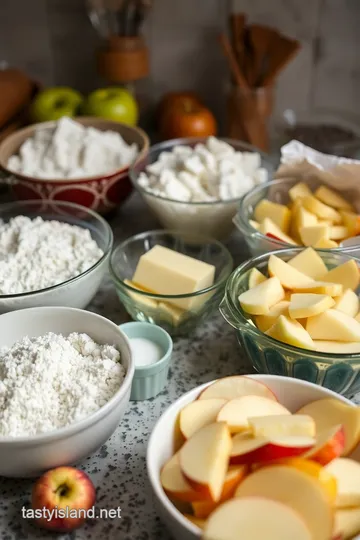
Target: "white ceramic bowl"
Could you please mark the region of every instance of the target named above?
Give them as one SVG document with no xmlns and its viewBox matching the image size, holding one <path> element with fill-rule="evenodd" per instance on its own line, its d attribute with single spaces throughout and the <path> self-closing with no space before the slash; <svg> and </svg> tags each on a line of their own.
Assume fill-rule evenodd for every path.
<svg viewBox="0 0 360 540">
<path fill-rule="evenodd" d="M 207 383 L 188 392 L 170 406 L 160 418 L 152 431 L 147 450 L 147 471 L 154 496 L 154 500 L 159 516 L 176 540 L 201 540 L 201 530 L 196 526 L 188 521 L 175 507 L 170 501 L 162 488 L 160 481 L 160 472 L 163 465 L 173 455 L 173 437 L 176 419 L 181 409 L 187 404 L 195 400 L 202 390 L 212 383 Z M 283 405 L 294 412 L 307 403 L 324 398 L 334 398 L 351 405 L 354 405 L 345 398 L 325 388 L 301 380 L 271 375 L 252 375 L 252 377 L 267 385 L 275 394 Z"/>
<path fill-rule="evenodd" d="M 103 252 L 103 256 L 89 268 L 80 274 L 66 281 L 41 290 L 16 294 L 0 295 L 0 314 L 15 310 L 44 306 L 63 306 L 83 309 L 88 305 L 96 293 L 108 268 L 108 263 L 113 243 L 113 234 L 110 226 L 99 214 L 83 206 L 67 202 L 44 200 L 35 200 L 33 201 L 13 202 L 0 205 L 0 219 L 6 222 L 19 215 L 23 215 L 33 219 L 39 216 L 46 220 L 56 220 L 88 229 L 92 237 Z"/>
<path fill-rule="evenodd" d="M 9 346 L 26 336 L 34 337 L 43 335 L 48 332 L 60 333 L 67 335 L 73 332 L 86 333 L 100 344 L 113 344 L 120 351 L 122 363 L 127 371 L 122 385 L 110 401 L 90 416 L 67 427 L 49 433 L 26 437 L 0 437 L 0 475 L 8 477 L 20 477 L 37 476 L 48 470 L 61 465 L 72 465 L 82 461 L 100 448 L 113 433 L 118 425 L 128 405 L 134 371 L 134 365 L 131 354 L 128 339 L 118 326 L 102 316 L 86 311 L 71 308 L 55 307 L 41 307 L 11 312 L 0 316 L 0 347 Z"/>
</svg>

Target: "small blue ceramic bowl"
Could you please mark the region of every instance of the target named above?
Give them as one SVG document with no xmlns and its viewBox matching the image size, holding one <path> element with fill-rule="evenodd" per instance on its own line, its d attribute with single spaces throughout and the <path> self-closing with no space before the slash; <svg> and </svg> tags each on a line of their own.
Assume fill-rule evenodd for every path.
<svg viewBox="0 0 360 540">
<path fill-rule="evenodd" d="M 119 325 L 121 329 L 131 342 L 131 338 L 143 338 L 153 342 L 159 346 L 163 350 L 163 355 L 157 362 L 150 365 L 136 366 L 136 361 L 134 358 L 135 372 L 132 384 L 130 400 L 136 401 L 149 399 L 159 394 L 164 388 L 166 384 L 170 365 L 173 347 L 173 343 L 169 334 L 162 328 L 156 325 L 145 322 L 130 322 Z"/>
</svg>

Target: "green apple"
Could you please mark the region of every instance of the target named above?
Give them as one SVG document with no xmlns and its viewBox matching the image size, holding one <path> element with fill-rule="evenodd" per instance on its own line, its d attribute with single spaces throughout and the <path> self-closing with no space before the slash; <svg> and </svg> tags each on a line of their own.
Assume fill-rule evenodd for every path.
<svg viewBox="0 0 360 540">
<path fill-rule="evenodd" d="M 84 100 L 83 96 L 77 91 L 68 87 L 55 87 L 45 89 L 39 92 L 34 99 L 31 105 L 30 114 L 33 121 L 40 122 L 56 120 L 64 116 L 68 116 L 70 117 L 77 116 Z"/>
<path fill-rule="evenodd" d="M 105 119 L 113 120 L 131 125 L 136 125 L 138 118 L 138 106 L 136 101 L 132 94 L 126 89 L 119 87 L 110 87 L 96 90 L 89 95 L 86 100 L 84 105 L 83 112 L 84 115 L 101 117 Z"/>
</svg>

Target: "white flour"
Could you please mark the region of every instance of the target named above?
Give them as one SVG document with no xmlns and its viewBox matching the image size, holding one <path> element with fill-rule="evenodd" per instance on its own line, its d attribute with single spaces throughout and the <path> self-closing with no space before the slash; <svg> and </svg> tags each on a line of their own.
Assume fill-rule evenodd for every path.
<svg viewBox="0 0 360 540">
<path fill-rule="evenodd" d="M 4 224 L 0 219 L 0 295 L 11 294 L 16 294 L 43 289 L 61 283 L 78 275 L 90 268 L 102 257 L 103 252 L 92 238 L 89 230 L 62 222 L 54 221 L 46 221 L 39 217 L 32 220 L 28 217 L 19 215 Z"/>
<path fill-rule="evenodd" d="M 97 410 L 112 398 L 123 382 L 125 370 L 120 361 L 120 354 L 114 346 L 97 344 L 86 334 L 71 333 L 68 337 L 51 333 L 35 338 L 26 337 L 9 348 L 0 348 L 0 435 L 16 437 L 44 433 L 67 426 L 88 416 Z"/>
</svg>

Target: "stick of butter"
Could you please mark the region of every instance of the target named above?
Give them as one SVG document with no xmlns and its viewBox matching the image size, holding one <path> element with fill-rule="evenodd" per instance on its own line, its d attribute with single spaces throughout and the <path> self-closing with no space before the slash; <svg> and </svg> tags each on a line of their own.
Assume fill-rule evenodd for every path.
<svg viewBox="0 0 360 540">
<path fill-rule="evenodd" d="M 158 294 L 167 295 L 173 295 L 190 294 L 205 288 L 209 287 L 213 284 L 215 275 L 215 267 L 212 265 L 159 245 L 157 245 L 141 256 L 132 281 L 145 288 L 153 291 Z M 171 304 L 184 309 L 192 309 L 204 302 L 205 296 L 200 295 L 192 297 L 176 299 L 169 298 L 166 301 Z"/>
<path fill-rule="evenodd" d="M 158 303 L 155 299 L 139 294 L 137 294 L 133 292 L 126 290 L 127 293 L 135 302 L 151 308 L 157 308 L 158 304 Z M 151 292 L 139 286 L 133 282 L 129 280 L 125 279 L 124 282 L 125 283 L 131 287 L 143 292 Z"/>
</svg>

